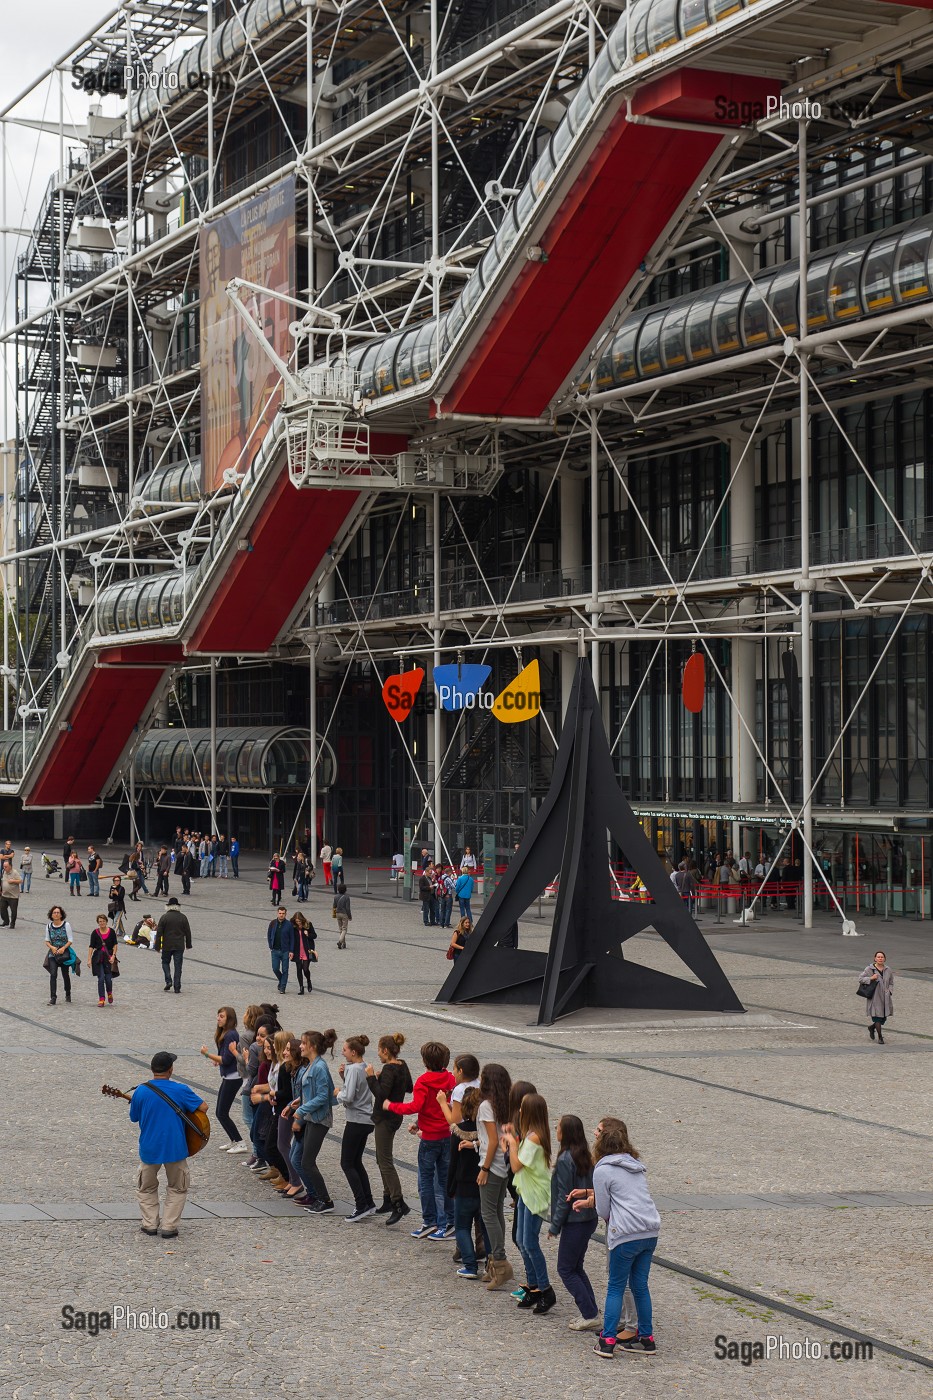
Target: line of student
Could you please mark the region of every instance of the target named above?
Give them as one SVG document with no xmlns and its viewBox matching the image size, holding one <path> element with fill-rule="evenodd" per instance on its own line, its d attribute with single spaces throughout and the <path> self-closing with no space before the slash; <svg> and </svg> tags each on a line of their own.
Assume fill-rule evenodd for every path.
<svg viewBox="0 0 933 1400">
<path fill-rule="evenodd" d="M 418 1140 L 418 1187 L 422 1221 L 410 1230 L 411 1238 L 434 1246 L 456 1237 L 457 1279 L 485 1282 L 490 1292 L 507 1288 L 518 1307 L 540 1317 L 558 1303 L 541 1243 L 542 1230 L 558 1240 L 557 1273 L 578 1310 L 570 1330 L 598 1332 L 593 1352 L 609 1359 L 619 1350 L 650 1357 L 656 1353 L 648 1276 L 661 1222 L 641 1162 L 622 1119 L 602 1117 L 590 1146 L 582 1119 L 565 1113 L 556 1125 L 556 1150 L 552 1143 L 548 1105 L 530 1081 L 513 1080 L 501 1063 L 480 1064 L 472 1053 L 451 1056 L 447 1045 L 431 1040 L 421 1047 L 423 1071 L 414 1082 L 401 1053 L 406 1038 L 398 1033 L 379 1039 L 376 1064 L 367 1061 L 368 1036 L 348 1035 L 334 1079 L 328 1061 L 338 1040 L 335 1030 L 307 1031 L 297 1039 L 279 1026 L 276 1006 L 248 1007 L 245 1031 L 238 1031 L 234 1009 L 220 1008 L 215 1036 L 216 1054 L 202 1048 L 221 1071 L 216 1117 L 228 1136 L 221 1149 L 240 1154 L 247 1150 L 229 1110 L 240 1091 L 253 1148 L 246 1164 L 283 1196 L 314 1215 L 332 1214 L 336 1207 L 317 1160 L 339 1106 L 345 1114 L 339 1161 L 355 1202 L 349 1226 L 382 1214 L 391 1228 L 410 1213 L 394 1161 L 395 1137 L 406 1118 Z M 607 1223 L 609 1277 L 602 1316 L 585 1265 L 587 1251 L 600 1219 Z M 526 1277 L 519 1284 L 507 1254 L 506 1195 L 516 1202 L 511 1235 Z M 383 1192 L 382 1204 L 376 1205 L 364 1153 L 372 1135 Z"/>
</svg>

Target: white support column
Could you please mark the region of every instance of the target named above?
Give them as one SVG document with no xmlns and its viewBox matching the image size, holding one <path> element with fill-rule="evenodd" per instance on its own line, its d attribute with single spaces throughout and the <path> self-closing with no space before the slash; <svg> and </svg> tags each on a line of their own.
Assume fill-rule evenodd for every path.
<svg viewBox="0 0 933 1400">
<path fill-rule="evenodd" d="M 734 806 L 740 809 L 756 801 L 756 754 L 753 738 L 755 730 L 757 665 L 758 647 L 754 641 L 735 638 L 731 644 L 731 684 L 733 699 L 731 722 L 732 800 Z M 744 572 L 749 566 L 755 530 L 755 503 L 754 454 L 743 437 L 736 435 L 728 438 L 730 478 L 744 450 L 745 457 L 732 485 L 730 500 L 730 542 L 733 570 Z M 737 860 L 741 855 L 742 832 L 738 823 L 732 823 L 731 839 L 733 853 Z M 750 601 L 737 605 L 737 624 L 743 610 L 754 610 L 754 603 Z"/>
<path fill-rule="evenodd" d="M 570 470 L 565 463 L 561 470 L 559 483 L 560 501 L 560 570 L 565 579 L 571 580 L 568 586 L 570 592 L 578 592 L 583 569 L 583 527 L 586 480 L 580 473 Z M 563 718 L 566 712 L 577 664 L 577 647 L 565 644 L 560 651 L 561 713 Z"/>
<path fill-rule="evenodd" d="M 318 758 L 316 681 L 317 677 L 317 642 L 313 641 L 309 648 L 309 732 L 310 782 L 309 796 L 311 815 L 311 842 L 310 859 L 313 866 L 317 864 L 317 817 L 318 795 L 317 778 Z"/>
<path fill-rule="evenodd" d="M 210 811 L 211 833 L 217 833 L 217 664 L 217 658 L 212 656 L 210 662 Z"/>
<path fill-rule="evenodd" d="M 436 703 L 432 717 L 433 725 L 431 758 L 429 768 L 429 788 L 433 818 L 433 852 L 436 860 L 440 859 L 443 848 L 442 841 L 442 815 L 441 811 L 442 791 L 443 737 L 443 716 L 440 705 Z M 433 663 L 435 667 L 441 665 L 441 631 L 440 620 L 441 598 L 441 508 L 439 495 L 435 494 L 430 504 L 432 527 L 433 580 Z"/>
<path fill-rule="evenodd" d="M 813 849 L 812 797 L 813 775 L 812 732 L 812 645 L 810 555 L 810 409 L 808 379 L 808 357 L 801 353 L 799 388 L 800 416 L 799 431 L 801 560 L 799 587 L 801 596 L 800 628 L 801 738 L 801 771 L 803 798 L 802 820 L 805 849 L 802 854 L 804 882 L 804 928 L 813 928 L 813 867 L 811 853 Z M 799 323 L 801 336 L 806 334 L 808 323 L 808 247 L 809 241 L 807 135 L 806 119 L 802 119 L 798 129 L 798 166 L 800 225 L 798 254 L 800 270 L 799 295 Z"/>
</svg>

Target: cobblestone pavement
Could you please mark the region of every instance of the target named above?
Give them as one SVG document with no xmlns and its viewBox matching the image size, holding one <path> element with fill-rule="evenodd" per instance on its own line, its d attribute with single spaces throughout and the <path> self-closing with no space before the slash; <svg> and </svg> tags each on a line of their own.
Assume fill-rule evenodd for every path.
<svg viewBox="0 0 933 1400">
<path fill-rule="evenodd" d="M 264 938 L 271 906 L 258 863 L 244 860 L 242 880 L 196 882 L 188 908 L 195 936 L 179 997 L 164 996 L 158 956 L 125 947 L 114 1007 L 101 1010 L 86 971 L 71 1005 L 48 1006 L 41 933 L 48 904 L 63 897 L 83 946 L 103 901 L 69 900 L 61 882 L 36 880 L 13 931 L 0 930 L 0 1038 L 7 1064 L 0 1222 L 6 1284 L 0 1396 L 109 1400 L 290 1394 L 374 1400 L 378 1397 L 527 1394 L 780 1397 L 926 1396 L 931 1390 L 933 1343 L 930 1068 L 933 1040 L 933 963 L 924 924 L 866 926 L 867 939 L 843 940 L 773 917 L 730 934 L 702 925 L 749 1012 L 745 1017 L 592 1011 L 548 1029 L 531 1025 L 527 1008 L 437 1007 L 432 1000 L 445 974 L 446 932 L 423 928 L 417 904 L 355 895 L 348 949 L 338 952 L 326 895 L 314 889 L 310 903 L 321 958 L 311 998 L 276 994 Z M 451 1246 L 419 1243 L 373 1219 L 351 1228 L 339 1215 L 316 1219 L 280 1202 L 240 1164 L 210 1147 L 192 1163 L 193 1189 L 178 1241 L 149 1240 L 139 1233 L 133 1188 L 137 1142 L 123 1103 L 100 1096 L 102 1082 L 132 1088 L 157 1047 L 178 1052 L 177 1073 L 213 1100 L 217 1080 L 197 1048 L 210 1037 L 217 1006 L 276 999 L 289 1029 L 336 1027 L 339 1035 L 402 1030 L 414 1072 L 421 1042 L 436 1037 L 533 1080 L 557 1115 L 574 1110 L 589 1124 L 608 1111 L 627 1118 L 664 1221 L 652 1285 L 659 1356 L 598 1362 L 589 1337 L 566 1330 L 575 1310 L 558 1283 L 559 1306 L 542 1319 L 517 1311 L 506 1297 L 455 1278 Z M 853 985 L 875 946 L 894 948 L 895 1011 L 883 1048 L 871 1045 Z M 750 1344 L 780 1335 L 789 1346 L 847 1344 L 851 1332 L 877 1341 L 872 1360 L 719 1360 L 715 1338 Z M 116 1308 L 168 1314 L 170 1326 L 89 1334 L 61 1326 L 63 1305 L 85 1313 Z M 321 1153 L 321 1167 L 340 1205 L 348 1195 L 339 1170 L 339 1121 Z M 626 954 L 669 971 L 675 964 L 657 938 L 639 936 Z M 406 1195 L 415 1207 L 415 1140 L 402 1133 L 398 1150 Z M 220 1331 L 194 1331 L 175 1320 L 186 1311 L 220 1313 Z M 597 1295 L 605 1285 L 605 1251 L 594 1243 L 589 1258 Z M 547 929 L 534 918 L 522 927 L 522 944 L 544 947 Z M 162 909 L 152 898 L 130 909 Z"/>
</svg>

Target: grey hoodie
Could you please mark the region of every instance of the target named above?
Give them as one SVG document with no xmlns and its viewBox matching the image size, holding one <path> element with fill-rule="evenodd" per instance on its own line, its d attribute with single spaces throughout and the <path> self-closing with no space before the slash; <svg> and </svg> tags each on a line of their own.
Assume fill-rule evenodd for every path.
<svg viewBox="0 0 933 1400">
<path fill-rule="evenodd" d="M 598 1160 L 594 1170 L 594 1184 L 598 1216 L 608 1222 L 607 1242 L 610 1249 L 626 1242 L 657 1237 L 660 1229 L 660 1216 L 647 1188 L 646 1171 L 643 1163 L 628 1154 L 613 1154 Z"/>
<path fill-rule="evenodd" d="M 374 1103 L 374 1097 L 368 1085 L 365 1067 L 363 1062 L 349 1063 L 345 1065 L 343 1088 L 337 1095 L 338 1100 L 345 1109 L 347 1123 L 373 1124 L 372 1111 Z"/>
</svg>

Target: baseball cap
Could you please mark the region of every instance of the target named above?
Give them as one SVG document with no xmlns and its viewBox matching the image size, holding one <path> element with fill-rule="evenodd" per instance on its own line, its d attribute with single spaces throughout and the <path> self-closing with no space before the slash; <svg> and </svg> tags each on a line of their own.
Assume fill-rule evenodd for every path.
<svg viewBox="0 0 933 1400">
<path fill-rule="evenodd" d="M 167 1051 L 159 1051 L 153 1056 L 150 1062 L 150 1068 L 155 1073 L 163 1073 L 169 1070 L 177 1059 L 176 1055 Z"/>
</svg>

